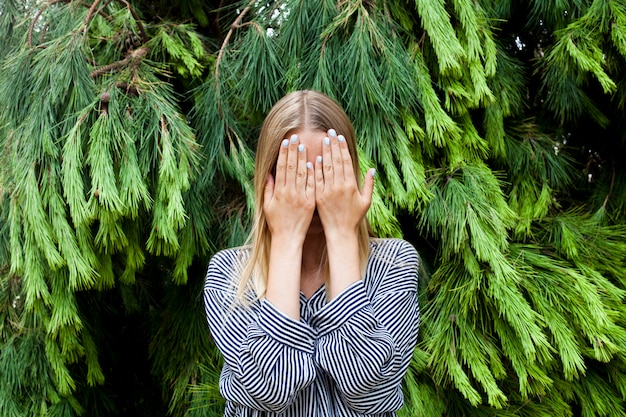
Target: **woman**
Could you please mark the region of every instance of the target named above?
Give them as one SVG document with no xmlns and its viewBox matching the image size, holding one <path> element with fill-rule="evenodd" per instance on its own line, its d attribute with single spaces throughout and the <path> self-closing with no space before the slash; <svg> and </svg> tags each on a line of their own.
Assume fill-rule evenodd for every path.
<svg viewBox="0 0 626 417">
<path fill-rule="evenodd" d="M 353 128 L 344 111 L 330 98 L 320 93 L 308 90 L 290 93 L 275 104 L 265 120 L 260 134 L 256 156 L 255 179 L 256 213 L 249 246 L 221 251 L 212 258 L 208 270 L 204 294 L 207 317 L 213 337 L 224 358 L 224 365 L 220 379 L 220 390 L 226 401 L 225 416 L 393 416 L 403 403 L 401 384 L 416 342 L 419 323 L 417 296 L 418 257 L 414 247 L 401 239 L 370 239 L 365 215 L 371 203 L 375 170 L 368 170 L 361 190 L 358 181 L 360 174 Z"/>
</svg>

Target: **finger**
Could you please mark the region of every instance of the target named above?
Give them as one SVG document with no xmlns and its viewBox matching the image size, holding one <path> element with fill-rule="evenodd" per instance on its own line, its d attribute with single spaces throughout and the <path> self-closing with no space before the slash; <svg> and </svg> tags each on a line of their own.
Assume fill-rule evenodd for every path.
<svg viewBox="0 0 626 417">
<path fill-rule="evenodd" d="M 284 186 L 286 179 L 286 170 L 287 160 L 289 141 L 288 139 L 284 139 L 281 144 L 277 161 L 276 168 L 276 173 L 275 183 L 280 186 Z"/>
<path fill-rule="evenodd" d="M 314 165 L 310 162 L 306 162 L 307 173 L 306 180 L 306 193 L 307 197 L 312 198 L 314 199 L 315 195 L 316 184 L 315 183 L 315 174 Z"/>
<path fill-rule="evenodd" d="M 342 135 L 338 135 L 338 146 L 340 151 L 341 159 L 341 164 L 345 181 L 351 183 L 356 184 L 356 178 L 354 174 L 354 168 L 353 170 L 352 160 L 348 146 L 344 136 Z M 337 169 L 334 170 L 337 171 Z"/>
<path fill-rule="evenodd" d="M 368 209 L 371 204 L 372 198 L 375 180 L 375 176 L 376 170 L 373 168 L 368 171 L 365 177 L 363 185 L 361 192 L 361 199 Z"/>
<path fill-rule="evenodd" d="M 315 187 L 316 197 L 321 194 L 324 190 L 324 186 L 325 186 L 324 182 L 323 163 L 323 156 L 317 156 L 314 169 L 315 169 L 314 176 L 315 174 Z"/>
<path fill-rule="evenodd" d="M 297 161 L 298 156 L 297 153 L 298 144 L 297 146 L 298 138 L 296 134 L 291 135 L 288 146 L 287 160 L 286 167 L 286 174 L 285 181 L 286 185 L 295 185 L 296 181 Z"/>
<path fill-rule="evenodd" d="M 329 137 L 325 137 L 323 140 L 322 151 L 323 177 L 324 185 L 332 185 L 334 178 L 333 166 L 331 150 L 331 142 Z"/>
<path fill-rule="evenodd" d="M 306 150 L 304 144 L 299 144 L 297 148 L 297 173 L 296 184 L 297 190 L 305 190 L 308 173 L 307 172 L 307 168 L 306 163 L 307 165 Z"/>
<path fill-rule="evenodd" d="M 334 129 L 329 129 L 328 133 L 330 140 L 331 155 L 332 157 L 333 175 L 334 181 L 345 180 L 344 173 L 343 159 L 338 140 L 338 137 Z"/>
</svg>

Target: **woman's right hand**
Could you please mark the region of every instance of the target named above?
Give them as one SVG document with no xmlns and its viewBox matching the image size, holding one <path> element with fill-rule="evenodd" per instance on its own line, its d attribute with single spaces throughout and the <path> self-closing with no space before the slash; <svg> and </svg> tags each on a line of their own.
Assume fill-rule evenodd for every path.
<svg viewBox="0 0 626 417">
<path fill-rule="evenodd" d="M 284 139 L 280 146 L 279 155 L 277 161 L 275 179 L 270 173 L 265 188 L 263 208 L 272 239 L 279 239 L 284 237 L 293 241 L 303 243 L 310 225 L 315 208 L 315 184 L 314 171 L 311 164 L 307 162 L 307 149 L 299 141 L 296 135 L 292 135 L 290 139 Z"/>
</svg>

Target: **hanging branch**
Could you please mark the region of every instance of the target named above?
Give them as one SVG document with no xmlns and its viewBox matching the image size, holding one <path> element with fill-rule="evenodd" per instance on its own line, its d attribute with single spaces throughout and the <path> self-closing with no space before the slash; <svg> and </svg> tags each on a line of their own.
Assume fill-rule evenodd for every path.
<svg viewBox="0 0 626 417">
<path fill-rule="evenodd" d="M 247 13 L 255 2 L 255 0 L 251 0 L 249 4 L 244 8 L 237 18 L 231 25 L 227 34 L 221 46 L 216 60 L 214 72 L 216 97 L 218 113 L 222 116 L 222 108 L 220 99 L 219 88 L 219 68 L 224 52 L 229 41 L 234 32 L 234 30 L 242 26 L 241 22 Z"/>
<path fill-rule="evenodd" d="M 110 4 L 112 0 L 107 0 L 105 4 L 98 10 L 97 14 L 101 15 L 104 18 L 108 21 L 111 22 L 112 20 L 111 16 L 104 12 L 104 9 Z M 87 8 L 91 9 L 93 5 L 86 4 L 81 2 L 79 5 Z M 96 14 L 94 13 L 92 12 L 92 14 Z M 100 0 L 98 0 L 99 3 Z M 91 16 L 90 19 L 92 18 Z"/>
<path fill-rule="evenodd" d="M 118 0 L 119 2 L 124 4 L 128 9 L 132 15 L 138 28 L 142 42 L 143 43 L 149 42 L 149 38 L 141 21 L 136 12 L 126 0 Z"/>
<path fill-rule="evenodd" d="M 126 0 L 117 0 L 121 3 L 129 10 L 134 19 L 138 30 L 143 44 L 149 41 L 149 38 L 141 21 L 138 16 L 136 12 Z M 96 10 L 99 4 L 103 0 L 94 0 L 85 18 L 84 27 L 85 33 L 93 16 L 96 14 Z M 97 14 L 102 14 L 102 9 L 106 8 L 112 0 L 107 0 L 107 1 L 102 8 Z M 54 0 L 57 1 L 62 1 L 60 0 Z"/>
<path fill-rule="evenodd" d="M 67 2 L 70 0 L 50 0 L 41 7 L 38 11 L 32 20 L 28 32 L 27 43 L 29 47 L 32 47 L 32 40 L 33 36 L 34 28 L 37 22 L 43 13 L 51 6 L 57 3 L 63 2 Z M 80 4 L 85 7 L 89 7 L 88 15 L 85 21 L 86 26 L 91 19 L 94 13 L 95 8 L 101 0 L 96 0 L 93 5 L 89 5 L 82 3 Z M 48 23 L 42 32 L 41 41 L 43 43 L 49 25 Z M 97 12 L 106 19 L 109 20 L 112 18 L 101 10 Z M 109 4 L 111 0 L 108 0 L 104 7 Z"/>
<path fill-rule="evenodd" d="M 612 167 L 612 176 L 610 185 L 609 190 L 606 196 L 602 205 L 602 209 L 606 209 L 607 204 L 613 191 L 614 186 L 616 178 L 615 162 L 613 157 L 612 159 L 611 157 Z"/>
<path fill-rule="evenodd" d="M 40 39 L 40 43 L 43 43 L 45 40 L 45 36 L 50 26 L 51 25 L 47 24 L 46 25 L 42 31 L 42 33 Z"/>
<path fill-rule="evenodd" d="M 137 66 L 138 62 L 148 53 L 149 49 L 148 47 L 141 47 L 136 49 L 129 52 L 127 56 L 123 59 L 119 61 L 98 68 L 91 72 L 90 77 L 95 78 L 107 72 L 120 68 L 129 64 L 132 64 L 133 66 Z"/>
<path fill-rule="evenodd" d="M 217 38 L 221 37 L 222 32 L 221 31 L 220 25 L 221 13 L 224 6 L 224 0 L 220 0 L 219 6 L 218 7 L 216 11 L 216 16 L 214 20 L 215 27 L 217 34 Z"/>
<path fill-rule="evenodd" d="M 85 18 L 84 25 L 84 33 L 86 33 L 87 32 L 90 21 L 95 13 L 95 11 L 97 7 L 101 0 L 94 0 L 94 1 L 90 7 Z"/>
<path fill-rule="evenodd" d="M 32 39 L 34 28 L 37 22 L 45 10 L 54 4 L 66 0 L 50 0 L 40 8 L 32 20 L 29 28 L 27 42 L 29 47 L 32 47 Z"/>
<path fill-rule="evenodd" d="M 234 30 L 241 27 L 241 22 L 251 7 L 256 1 L 252 0 L 242 11 L 237 18 L 231 25 L 229 30 L 222 44 L 217 57 L 214 71 L 215 85 L 216 91 L 218 91 L 219 68 L 223 55 L 225 49 L 230 39 L 234 32 Z"/>
</svg>

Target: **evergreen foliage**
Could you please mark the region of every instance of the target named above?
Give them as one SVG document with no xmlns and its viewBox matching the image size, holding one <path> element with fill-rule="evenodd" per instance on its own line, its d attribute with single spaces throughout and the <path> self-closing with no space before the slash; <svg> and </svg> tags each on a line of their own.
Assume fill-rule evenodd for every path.
<svg viewBox="0 0 626 417">
<path fill-rule="evenodd" d="M 626 416 L 626 171 L 619 159 L 626 152 L 626 1 L 622 0 L 476 0 L 302 0 L 274 1 L 0 0 L 0 232 L 0 416 L 220 416 L 223 404 L 217 388 L 221 361 L 208 333 L 200 297 L 208 258 L 218 249 L 244 243 L 251 219 L 255 141 L 263 118 L 274 102 L 292 89 L 317 88 L 339 101 L 354 122 L 362 165 L 377 168 L 377 183 L 369 220 L 379 236 L 403 236 L 417 247 L 423 259 L 420 294 L 423 317 L 419 344 L 405 380 L 406 404 L 400 416 Z"/>
</svg>

